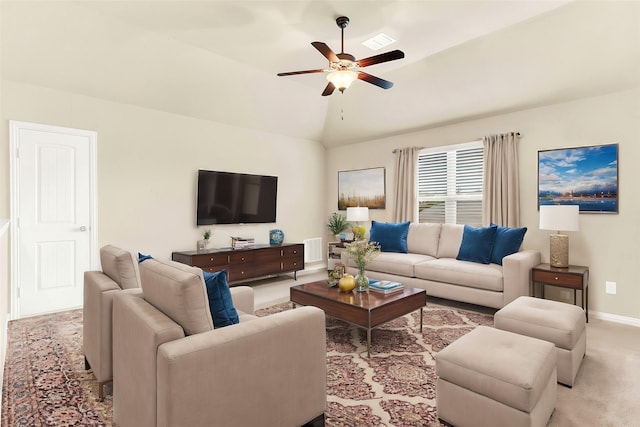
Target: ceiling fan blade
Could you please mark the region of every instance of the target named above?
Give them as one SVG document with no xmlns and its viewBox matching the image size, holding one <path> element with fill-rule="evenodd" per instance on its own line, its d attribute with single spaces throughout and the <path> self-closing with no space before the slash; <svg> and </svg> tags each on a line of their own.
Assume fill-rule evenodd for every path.
<svg viewBox="0 0 640 427">
<path fill-rule="evenodd" d="M 329 82 L 325 88 L 322 94 L 322 96 L 326 96 L 330 95 L 334 92 L 335 88 L 336 87 L 332 84 L 334 83 Z"/>
<path fill-rule="evenodd" d="M 337 56 L 325 43 L 321 42 L 312 42 L 311 44 L 324 56 L 331 62 L 339 62 L 339 58 Z"/>
<path fill-rule="evenodd" d="M 316 73 L 326 71 L 323 69 L 317 69 L 313 70 L 298 71 L 290 72 L 285 72 L 279 73 L 276 75 L 281 76 L 285 76 L 301 74 Z"/>
<path fill-rule="evenodd" d="M 356 61 L 360 67 L 365 67 L 376 64 L 390 61 L 404 58 L 404 52 L 397 50 L 384 53 Z"/>
<path fill-rule="evenodd" d="M 393 85 L 393 83 L 389 81 L 380 78 L 363 72 L 359 72 L 358 77 L 359 80 L 363 80 L 367 82 L 382 88 L 385 89 L 390 89 Z"/>
</svg>

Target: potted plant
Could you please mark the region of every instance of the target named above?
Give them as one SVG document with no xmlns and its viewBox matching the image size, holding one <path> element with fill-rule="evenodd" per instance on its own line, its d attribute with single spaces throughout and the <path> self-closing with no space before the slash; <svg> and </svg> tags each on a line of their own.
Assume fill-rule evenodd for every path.
<svg viewBox="0 0 640 427">
<path fill-rule="evenodd" d="M 200 251 L 204 250 L 208 247 L 210 236 L 211 238 L 212 233 L 210 229 L 208 229 L 203 232 L 203 239 L 197 241 L 197 250 Z"/>
<path fill-rule="evenodd" d="M 332 234 L 339 238 L 340 233 L 341 233 L 348 228 L 349 224 L 347 221 L 345 216 L 338 212 L 334 212 L 329 216 L 327 224 L 328 229 L 330 230 Z"/>
</svg>

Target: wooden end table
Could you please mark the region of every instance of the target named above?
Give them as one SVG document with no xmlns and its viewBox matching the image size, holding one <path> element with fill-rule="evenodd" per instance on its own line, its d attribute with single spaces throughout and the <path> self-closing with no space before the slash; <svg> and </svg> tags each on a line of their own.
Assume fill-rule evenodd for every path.
<svg viewBox="0 0 640 427">
<path fill-rule="evenodd" d="M 582 307 L 585 311 L 586 319 L 588 323 L 588 285 L 589 267 L 583 266 L 571 265 L 565 268 L 559 267 L 553 267 L 549 263 L 544 264 L 540 264 L 532 269 L 532 290 L 531 295 L 535 297 L 535 283 L 542 283 L 542 298 L 545 299 L 545 286 L 550 285 L 565 288 L 573 289 L 574 305 L 576 305 L 576 294 L 579 289 L 582 295 Z"/>
<path fill-rule="evenodd" d="M 416 310 L 420 309 L 420 331 L 422 332 L 423 309 L 426 305 L 426 291 L 421 289 L 405 288 L 401 291 L 386 295 L 373 292 L 341 292 L 338 287 L 329 287 L 326 281 L 319 281 L 290 287 L 290 299 L 294 306 L 299 305 L 308 305 L 320 308 L 328 315 L 363 328 L 367 329 L 367 356 L 370 358 L 371 330 L 380 325 Z"/>
</svg>

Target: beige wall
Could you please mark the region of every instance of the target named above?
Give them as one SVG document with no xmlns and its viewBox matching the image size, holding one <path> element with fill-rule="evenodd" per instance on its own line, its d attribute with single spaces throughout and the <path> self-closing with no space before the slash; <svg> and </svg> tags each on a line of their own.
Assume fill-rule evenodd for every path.
<svg viewBox="0 0 640 427">
<path fill-rule="evenodd" d="M 547 149 L 615 143 L 619 143 L 619 214 L 580 214 L 580 232 L 570 232 L 570 263 L 590 267 L 589 308 L 593 311 L 640 321 L 640 287 L 636 268 L 640 263 L 640 188 L 639 182 L 640 148 L 640 88 L 572 102 L 538 108 L 409 133 L 360 144 L 332 149 L 327 153 L 327 204 L 329 213 L 337 209 L 337 171 L 382 166 L 386 167 L 387 187 L 387 210 L 371 211 L 371 219 L 390 222 L 394 172 L 392 149 L 410 146 L 426 147 L 469 142 L 488 134 L 518 131 L 524 136 L 520 143 L 521 193 L 521 211 L 522 225 L 529 227 L 524 243 L 526 247 L 540 249 L 544 263 L 549 261 L 548 231 L 538 230 L 537 187 L 537 151 Z M 605 281 L 617 281 L 617 295 L 605 294 Z"/>
<path fill-rule="evenodd" d="M 230 235 L 253 236 L 257 243 L 268 243 L 268 230 L 281 227 L 285 234 L 285 242 L 300 242 L 304 239 L 324 236 L 324 195 L 325 149 L 320 143 L 229 126 L 221 124 L 4 80 L 2 94 L 4 130 L 1 141 L 0 160 L 4 171 L 8 171 L 8 119 L 98 131 L 98 234 L 99 246 L 110 243 L 134 250 L 149 253 L 158 258 L 169 258 L 173 250 L 195 250 L 197 241 L 206 227 L 213 230 L 212 247 L 230 246 Z M 277 224 L 223 225 L 197 228 L 195 224 L 196 177 L 198 168 L 278 176 Z M 2 173 L 0 180 L 1 217 L 9 218 L 8 173 Z"/>
<path fill-rule="evenodd" d="M 548 260 L 548 232 L 537 230 L 538 214 L 536 201 L 537 150 L 609 143 L 620 143 L 620 213 L 616 215 L 583 214 L 580 218 L 580 231 L 571 233 L 571 263 L 590 266 L 591 271 L 590 310 L 640 320 L 640 288 L 636 283 L 635 265 L 639 264 L 640 228 L 637 214 L 640 207 L 640 187 L 636 185 L 640 155 L 640 89 L 627 91 L 415 132 L 325 151 L 321 144 L 111 102 L 3 80 L 0 167 L 8 172 L 8 119 L 12 119 L 94 130 L 98 131 L 98 197 L 99 245 L 113 243 L 135 250 L 149 252 L 158 257 L 169 257 L 172 250 L 194 248 L 202 230 L 195 227 L 195 170 L 202 168 L 279 175 L 278 226 L 285 231 L 287 241 L 297 241 L 316 236 L 328 237 L 324 225 L 328 214 L 336 209 L 338 170 L 385 166 L 387 171 L 387 210 L 371 211 L 372 220 L 391 220 L 393 162 L 392 149 L 408 146 L 437 146 L 471 141 L 486 134 L 516 130 L 524 134 L 520 147 L 522 223 L 529 228 L 525 241 L 525 247 L 540 249 L 544 261 Z M 267 231 L 274 225 L 214 226 L 213 246 L 228 246 L 230 234 L 251 235 L 261 242 L 268 241 Z M 0 217 L 9 218 L 8 173 L 0 175 Z M 608 280 L 618 282 L 617 295 L 604 294 L 604 283 Z"/>
</svg>

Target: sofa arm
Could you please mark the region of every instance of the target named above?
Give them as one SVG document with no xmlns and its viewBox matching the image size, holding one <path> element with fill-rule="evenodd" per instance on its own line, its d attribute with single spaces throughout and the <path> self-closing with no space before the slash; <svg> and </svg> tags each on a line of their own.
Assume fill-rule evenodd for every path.
<svg viewBox="0 0 640 427">
<path fill-rule="evenodd" d="M 326 404 L 326 337 L 324 311 L 309 306 L 283 312 L 242 323 L 194 335 L 162 345 L 159 350 L 157 382 L 158 392 L 158 426 L 202 426 L 206 425 L 237 426 L 299 426 L 324 413 Z"/>
<path fill-rule="evenodd" d="M 238 286 L 234 287 L 230 287 L 230 291 L 234 307 L 239 310 L 247 314 L 254 315 L 254 291 L 252 287 L 246 286 Z"/>
<path fill-rule="evenodd" d="M 535 250 L 524 250 L 505 257 L 503 259 L 503 271 L 504 297 L 503 306 L 521 296 L 530 295 L 531 269 L 541 263 L 541 255 L 539 251 Z"/>
<path fill-rule="evenodd" d="M 156 427 L 156 403 L 157 399 L 156 376 L 157 350 L 161 344 L 184 337 L 184 331 L 180 326 L 141 297 L 141 292 L 115 292 L 113 304 L 113 411 L 114 423 L 121 427 Z"/>
<path fill-rule="evenodd" d="M 112 303 L 113 293 L 122 290 L 110 277 L 99 271 L 85 271 L 84 275 L 83 308 L 83 348 L 84 354 L 98 382 L 104 382 L 112 379 Z"/>
</svg>

